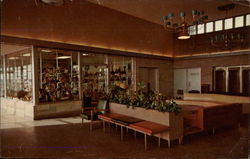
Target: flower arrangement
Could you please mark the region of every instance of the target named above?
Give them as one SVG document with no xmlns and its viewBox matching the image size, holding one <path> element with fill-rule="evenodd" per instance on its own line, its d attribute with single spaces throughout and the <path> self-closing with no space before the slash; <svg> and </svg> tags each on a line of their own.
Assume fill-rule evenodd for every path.
<svg viewBox="0 0 250 159">
<path fill-rule="evenodd" d="M 133 93 L 129 92 L 128 87 L 126 84 L 122 83 L 116 83 L 110 87 L 109 99 L 111 103 L 112 102 L 127 105 L 127 107 L 133 107 L 131 108 L 137 107 L 141 107 L 147 109 L 153 109 L 157 110 L 161 112 L 174 112 L 178 113 L 181 109 L 173 99 L 168 100 L 166 96 L 162 96 L 164 95 L 155 92 L 145 93 L 141 90 L 146 87 L 144 83 L 138 83 L 138 91 Z"/>
</svg>

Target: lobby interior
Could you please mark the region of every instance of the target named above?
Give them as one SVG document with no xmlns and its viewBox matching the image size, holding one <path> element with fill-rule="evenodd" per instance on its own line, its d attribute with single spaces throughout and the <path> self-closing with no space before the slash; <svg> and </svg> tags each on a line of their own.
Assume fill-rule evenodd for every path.
<svg viewBox="0 0 250 159">
<path fill-rule="evenodd" d="M 56 0 L 1 0 L 1 60 L 0 75 L 1 85 L 0 156 L 8 158 L 163 158 L 183 159 L 198 158 L 249 158 L 249 134 L 250 42 L 250 2 L 246 0 L 178 0 Z M 86 96 L 91 96 L 93 106 L 103 100 L 107 101 L 108 112 L 141 119 L 152 124 L 150 128 L 158 126 L 164 126 L 168 132 L 152 133 L 147 133 L 143 130 L 104 119 L 96 115 L 100 120 L 93 121 L 89 118 L 85 120 L 83 114 Z M 152 106 L 156 100 L 163 102 L 163 106 Z M 134 96 L 138 97 L 138 102 L 131 100 Z M 104 131 L 103 124 L 110 125 Z M 158 146 L 160 138 L 162 146 Z"/>
</svg>

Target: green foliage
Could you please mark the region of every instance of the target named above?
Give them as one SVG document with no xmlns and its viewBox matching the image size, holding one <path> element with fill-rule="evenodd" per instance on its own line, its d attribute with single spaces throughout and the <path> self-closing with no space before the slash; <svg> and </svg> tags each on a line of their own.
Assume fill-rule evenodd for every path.
<svg viewBox="0 0 250 159">
<path fill-rule="evenodd" d="M 147 94 L 142 92 L 142 89 L 146 87 L 145 86 L 143 83 L 139 83 L 138 86 L 139 88 L 137 92 L 131 93 L 130 94 L 126 87 L 126 89 L 120 87 L 116 85 L 111 86 L 110 89 L 109 98 L 110 102 L 112 102 L 127 105 L 127 107 L 133 107 L 131 108 L 137 107 L 141 107 L 147 109 L 154 109 L 159 111 L 160 112 L 173 112 L 177 113 L 180 112 L 181 109 L 175 101 L 171 99 L 172 100 L 167 100 L 167 98 L 159 93 L 154 93 L 152 92 Z"/>
</svg>

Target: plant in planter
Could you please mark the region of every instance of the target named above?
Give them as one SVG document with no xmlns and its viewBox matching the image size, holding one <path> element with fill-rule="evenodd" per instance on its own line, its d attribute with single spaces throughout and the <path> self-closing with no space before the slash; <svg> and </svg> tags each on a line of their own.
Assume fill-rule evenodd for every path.
<svg viewBox="0 0 250 159">
<path fill-rule="evenodd" d="M 138 83 L 138 91 L 133 94 L 129 94 L 125 85 L 120 83 L 118 83 L 110 87 L 110 91 L 109 98 L 111 102 L 127 105 L 127 107 L 133 106 L 132 107 L 132 108 L 137 107 L 141 107 L 147 109 L 154 109 L 159 111 L 160 112 L 174 112 L 178 113 L 181 109 L 174 100 L 166 100 L 167 98 L 161 94 L 159 93 L 152 93 L 152 92 L 147 94 L 142 91 L 143 88 L 145 88 L 145 84 L 143 83 Z"/>
</svg>

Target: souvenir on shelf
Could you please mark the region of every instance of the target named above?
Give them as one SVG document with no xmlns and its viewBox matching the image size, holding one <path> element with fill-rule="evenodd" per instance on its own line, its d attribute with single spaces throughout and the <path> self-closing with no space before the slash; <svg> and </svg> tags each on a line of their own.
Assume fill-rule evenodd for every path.
<svg viewBox="0 0 250 159">
<path fill-rule="evenodd" d="M 58 67 L 57 69 L 54 67 L 47 67 L 42 69 L 42 79 L 41 84 L 42 82 L 42 87 L 40 90 L 39 101 L 42 102 L 52 102 L 65 100 L 72 99 L 77 99 L 78 97 L 78 76 L 77 67 L 73 67 L 72 72 L 68 68 L 64 67 Z"/>
<path fill-rule="evenodd" d="M 118 62 L 114 63 L 111 63 L 110 66 L 110 77 L 109 75 L 110 83 L 111 85 L 115 83 L 116 82 L 122 82 L 130 86 L 131 84 L 131 74 L 132 76 L 131 69 L 131 62 L 127 63 L 127 64 L 123 62 L 118 63 Z"/>
<path fill-rule="evenodd" d="M 106 91 L 108 85 L 107 84 L 107 69 L 108 69 L 107 65 L 84 65 L 82 71 L 82 86 L 84 91 L 87 91 L 95 93 L 98 92 Z"/>
</svg>

